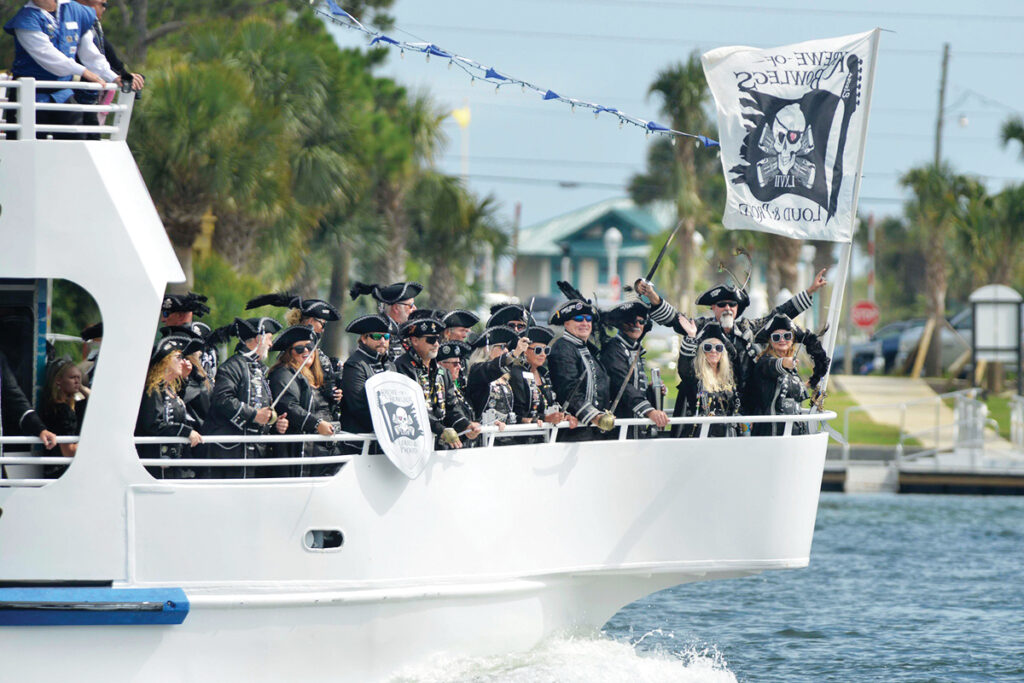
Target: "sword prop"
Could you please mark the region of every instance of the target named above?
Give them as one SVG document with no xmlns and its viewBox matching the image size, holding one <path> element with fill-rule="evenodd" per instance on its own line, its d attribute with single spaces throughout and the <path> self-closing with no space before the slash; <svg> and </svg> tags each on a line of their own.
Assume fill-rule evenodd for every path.
<svg viewBox="0 0 1024 683">
<path fill-rule="evenodd" d="M 675 236 L 682 225 L 684 221 L 680 220 L 676 225 L 663 246 L 654 262 L 643 281 L 651 283 L 654 276 Z M 634 283 L 634 289 L 636 284 Z"/>
<path fill-rule="evenodd" d="M 268 425 L 272 425 L 277 421 L 278 417 L 275 408 L 276 406 L 287 390 L 297 378 L 305 366 L 310 363 L 315 356 L 323 337 L 320 336 L 309 355 L 300 365 L 296 370 L 291 379 L 285 385 L 269 407 L 272 411 L 272 417 Z"/>
</svg>

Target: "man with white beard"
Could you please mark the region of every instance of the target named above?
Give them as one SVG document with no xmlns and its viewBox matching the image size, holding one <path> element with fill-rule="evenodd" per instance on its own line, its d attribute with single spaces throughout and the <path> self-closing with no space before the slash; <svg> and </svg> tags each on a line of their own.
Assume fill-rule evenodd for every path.
<svg viewBox="0 0 1024 683">
<path fill-rule="evenodd" d="M 721 325 L 731 345 L 730 356 L 736 383 L 741 399 L 741 411 L 747 415 L 749 406 L 743 389 L 761 350 L 754 341 L 754 337 L 767 321 L 778 315 L 784 315 L 792 319 L 811 307 L 813 294 L 827 284 L 824 268 L 816 276 L 813 283 L 805 290 L 778 306 L 763 317 L 752 319 L 740 319 L 750 302 L 746 291 L 731 285 L 718 285 L 702 293 L 695 302 L 699 306 L 710 306 L 712 316 L 702 316 L 695 319 L 697 334 L 692 337 L 683 334 L 678 322 L 679 314 L 673 306 L 661 298 L 650 283 L 640 279 L 635 285 L 637 293 L 648 298 L 653 306 L 649 317 L 657 323 L 674 328 L 681 334 L 681 353 L 689 345 L 690 357 L 695 353 L 697 340 L 704 325 L 714 321 Z"/>
<path fill-rule="evenodd" d="M 209 414 L 204 425 L 204 435 L 254 436 L 267 434 L 273 429 L 282 435 L 288 428 L 287 416 L 283 414 L 272 424 L 273 411 L 270 407 L 274 400 L 267 380 L 267 369 L 264 363 L 271 347 L 273 334 L 281 330 L 281 324 L 272 318 L 261 317 L 246 319 L 236 318 L 231 327 L 231 334 L 240 338 L 234 354 L 219 366 L 213 390 Z M 209 444 L 208 457 L 216 459 L 228 459 L 237 458 L 254 459 L 263 457 L 265 448 L 264 444 Z M 250 478 L 259 475 L 260 468 L 247 467 L 243 468 L 211 468 L 209 478 Z"/>
</svg>

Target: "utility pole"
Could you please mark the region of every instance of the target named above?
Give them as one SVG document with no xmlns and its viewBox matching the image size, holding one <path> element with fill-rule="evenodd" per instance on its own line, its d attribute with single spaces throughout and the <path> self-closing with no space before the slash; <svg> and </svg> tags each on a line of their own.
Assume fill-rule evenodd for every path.
<svg viewBox="0 0 1024 683">
<path fill-rule="evenodd" d="M 949 43 L 944 43 L 941 70 L 939 93 L 938 111 L 936 127 L 935 144 L 935 154 L 934 164 L 937 169 L 941 162 L 942 131 L 944 120 L 944 113 L 948 66 L 950 47 Z"/>
</svg>

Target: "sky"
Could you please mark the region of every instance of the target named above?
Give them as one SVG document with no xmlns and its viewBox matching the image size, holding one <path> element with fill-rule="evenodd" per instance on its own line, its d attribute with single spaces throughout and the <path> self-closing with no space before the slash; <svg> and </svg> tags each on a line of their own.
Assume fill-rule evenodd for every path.
<svg viewBox="0 0 1024 683">
<path fill-rule="evenodd" d="M 1020 76 L 1024 61 L 1020 37 L 1024 24 L 1024 2 L 1005 0 L 979 0 L 972 7 L 946 0 L 860 0 L 856 3 L 822 0 L 724 0 L 720 2 L 687 2 L 680 0 L 428 0 L 397 0 L 392 9 L 396 28 L 387 33 L 402 41 L 426 41 L 563 95 L 613 106 L 641 118 L 668 123 L 660 114 L 658 97 L 646 94 L 658 71 L 697 52 L 730 45 L 769 47 L 883 28 L 860 196 L 860 214 L 898 215 L 907 196 L 897 182 L 902 172 L 933 161 L 943 43 L 950 44 L 942 156 L 959 172 L 982 177 L 992 191 L 1024 179 L 1024 164 L 1015 143 L 1004 149 L 999 141 L 999 127 L 1008 117 L 1024 113 L 1024 92 Z M 428 64 L 422 56 L 394 52 L 379 72 L 417 91 L 427 89 L 442 107 L 471 109 L 467 142 L 469 187 L 479 195 L 493 194 L 500 201 L 502 214 L 511 221 L 516 203 L 521 205 L 523 228 L 613 196 L 625 196 L 629 178 L 644 169 L 649 140 L 639 128 L 619 128 L 615 119 L 593 115 L 512 87 L 498 93 L 435 57 Z M 461 174 L 462 131 L 450 117 L 444 127 L 450 142 L 438 162 L 443 172 Z M 365 35 L 339 28 L 333 31 L 343 46 L 366 45 Z"/>
</svg>

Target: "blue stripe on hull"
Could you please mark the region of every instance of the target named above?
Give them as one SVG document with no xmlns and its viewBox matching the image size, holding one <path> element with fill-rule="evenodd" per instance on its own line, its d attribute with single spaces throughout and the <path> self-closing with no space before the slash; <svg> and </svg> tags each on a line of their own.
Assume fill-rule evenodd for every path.
<svg viewBox="0 0 1024 683">
<path fill-rule="evenodd" d="M 139 625 L 182 624 L 189 611 L 189 601 L 181 588 L 127 589 L 80 587 L 64 588 L 34 587 L 30 588 L 0 588 L 0 626 L 48 626 Z"/>
</svg>

